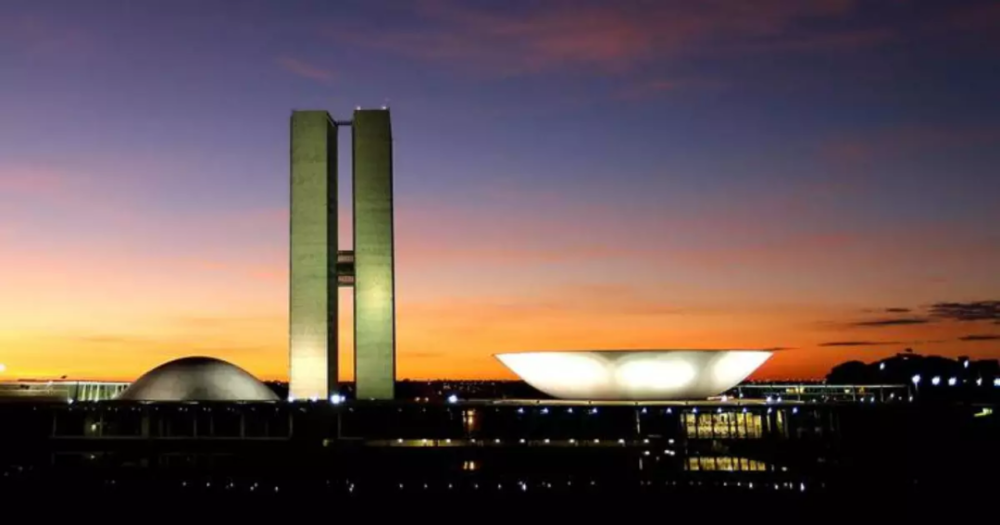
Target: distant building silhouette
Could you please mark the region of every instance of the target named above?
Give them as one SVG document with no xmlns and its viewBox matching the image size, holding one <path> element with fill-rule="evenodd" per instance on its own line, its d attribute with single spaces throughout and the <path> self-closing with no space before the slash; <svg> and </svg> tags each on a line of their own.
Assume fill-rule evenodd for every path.
<svg viewBox="0 0 1000 525">
<path fill-rule="evenodd" d="M 890 358 L 866 364 L 860 361 L 849 361 L 834 367 L 826 377 L 827 383 L 864 385 L 883 384 L 908 384 L 914 397 L 945 399 L 993 399 L 1000 396 L 1000 360 L 973 360 L 964 356 L 954 359 L 935 355 L 923 356 L 908 349 Z"/>
</svg>

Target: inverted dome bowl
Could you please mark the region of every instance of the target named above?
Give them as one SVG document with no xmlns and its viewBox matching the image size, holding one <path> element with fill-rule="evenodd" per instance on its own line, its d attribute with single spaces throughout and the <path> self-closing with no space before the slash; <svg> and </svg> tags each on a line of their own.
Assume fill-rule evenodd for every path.
<svg viewBox="0 0 1000 525">
<path fill-rule="evenodd" d="M 770 358 L 773 352 L 757 350 L 645 350 L 641 351 L 563 351 L 496 354 L 496 358 L 531 386 L 555 398 L 581 400 L 684 400 L 703 399 L 721 394 L 739 383 Z"/>
</svg>

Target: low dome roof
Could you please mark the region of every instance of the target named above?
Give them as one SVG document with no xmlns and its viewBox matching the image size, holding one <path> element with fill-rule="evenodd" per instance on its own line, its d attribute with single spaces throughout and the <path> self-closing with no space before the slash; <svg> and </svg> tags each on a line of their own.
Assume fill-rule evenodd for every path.
<svg viewBox="0 0 1000 525">
<path fill-rule="evenodd" d="M 242 368 L 225 361 L 208 357 L 186 357 L 163 364 L 151 370 L 138 379 L 118 396 L 118 400 L 141 401 L 277 401 L 278 397 L 272 390 Z"/>
</svg>

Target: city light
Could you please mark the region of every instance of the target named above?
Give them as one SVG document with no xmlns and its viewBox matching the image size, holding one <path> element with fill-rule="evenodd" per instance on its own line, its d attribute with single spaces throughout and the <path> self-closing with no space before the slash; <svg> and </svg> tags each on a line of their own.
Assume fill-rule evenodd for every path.
<svg viewBox="0 0 1000 525">
<path fill-rule="evenodd" d="M 1000 387 L 1000 378 L 996 378 L 995 380 L 994 378 L 993 385 L 996 387 Z"/>
<path fill-rule="evenodd" d="M 914 385 L 918 385 L 919 384 L 921 380 L 921 376 L 919 374 L 915 374 L 917 375 L 912 376 L 911 380 Z"/>
<path fill-rule="evenodd" d="M 942 379 L 938 376 L 934 376 L 931 381 L 932 385 L 936 386 L 940 384 L 941 380 Z"/>
<path fill-rule="evenodd" d="M 335 394 L 330 396 L 330 403 L 335 405 L 338 404 L 342 403 L 344 400 L 343 396 L 342 396 L 338 394 Z"/>
<path fill-rule="evenodd" d="M 448 403 L 453 404 L 457 403 L 458 401 L 458 396 L 454 394 L 450 394 L 447 399 Z"/>
<path fill-rule="evenodd" d="M 957 382 L 957 380 L 955 377 L 951 377 L 950 379 L 949 377 L 948 384 L 950 386 L 955 386 Z"/>
<path fill-rule="evenodd" d="M 879 369 L 880 371 L 885 369 L 885 364 L 884 362 L 879 364 Z"/>
<path fill-rule="evenodd" d="M 981 386 L 983 382 L 982 378 L 978 378 L 976 381 L 976 385 L 979 386 Z"/>
</svg>

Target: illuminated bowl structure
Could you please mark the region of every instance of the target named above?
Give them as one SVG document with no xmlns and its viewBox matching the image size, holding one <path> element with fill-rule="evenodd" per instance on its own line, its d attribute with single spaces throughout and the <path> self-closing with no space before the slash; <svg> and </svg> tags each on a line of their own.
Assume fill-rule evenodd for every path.
<svg viewBox="0 0 1000 525">
<path fill-rule="evenodd" d="M 168 362 L 149 371 L 133 383 L 116 398 L 120 400 L 173 402 L 182 401 L 277 401 L 278 397 L 273 391 L 248 372 L 237 366 L 225 361 L 208 357 L 187 357 Z"/>
<path fill-rule="evenodd" d="M 624 351 L 563 351 L 496 354 L 496 358 L 531 386 L 555 398 L 581 400 L 686 400 L 703 399 L 721 394 L 739 383 L 770 358 L 773 352 L 754 350 L 658 350 Z"/>
</svg>

